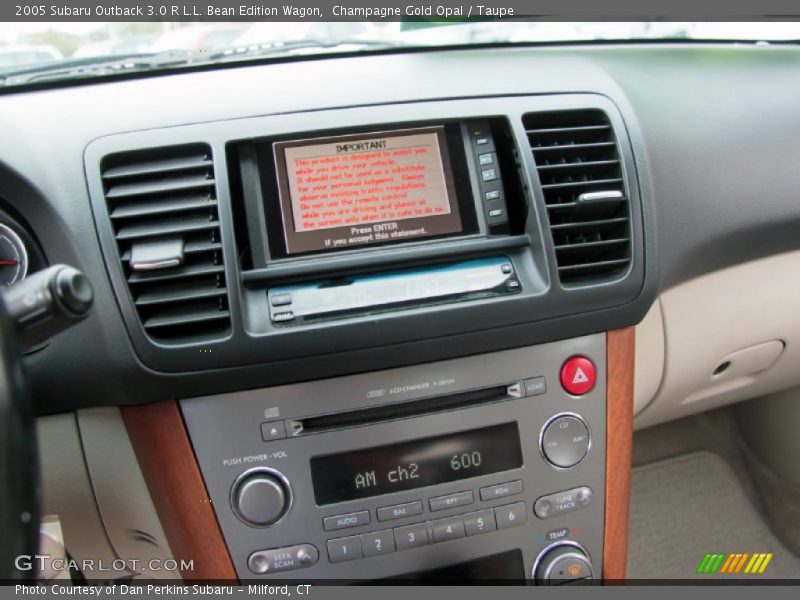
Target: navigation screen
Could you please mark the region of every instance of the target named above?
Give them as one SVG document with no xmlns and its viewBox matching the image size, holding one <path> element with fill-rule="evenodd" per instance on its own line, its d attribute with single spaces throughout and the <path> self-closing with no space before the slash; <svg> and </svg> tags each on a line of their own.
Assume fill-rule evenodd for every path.
<svg viewBox="0 0 800 600">
<path fill-rule="evenodd" d="M 462 227 L 443 127 L 422 128 L 275 143 L 274 149 L 287 254 L 340 249 L 375 244 L 406 241 L 461 232 Z"/>
</svg>

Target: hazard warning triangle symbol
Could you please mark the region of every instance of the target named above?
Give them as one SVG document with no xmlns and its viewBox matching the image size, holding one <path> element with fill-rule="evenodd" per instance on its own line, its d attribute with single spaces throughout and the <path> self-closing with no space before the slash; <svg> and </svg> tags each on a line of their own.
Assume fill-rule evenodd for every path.
<svg viewBox="0 0 800 600">
<path fill-rule="evenodd" d="M 572 383 L 575 384 L 584 383 L 589 381 L 589 379 L 582 369 L 578 367 L 573 378 Z"/>
</svg>

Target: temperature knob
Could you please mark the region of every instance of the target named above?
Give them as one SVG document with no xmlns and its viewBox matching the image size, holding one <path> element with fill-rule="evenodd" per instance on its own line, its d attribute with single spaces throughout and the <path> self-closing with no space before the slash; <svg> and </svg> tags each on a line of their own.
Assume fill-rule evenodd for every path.
<svg viewBox="0 0 800 600">
<path fill-rule="evenodd" d="M 585 551 L 576 544 L 562 543 L 548 547 L 541 555 L 533 569 L 533 578 L 538 585 L 557 585 L 582 582 L 590 583 L 594 575 L 590 559 Z"/>
<path fill-rule="evenodd" d="M 266 527 L 272 525 L 281 519 L 288 509 L 291 501 L 291 493 L 287 480 L 279 473 L 270 469 L 256 469 L 245 473 L 235 482 L 232 488 L 231 497 L 232 508 L 240 520 L 253 527 Z"/>
</svg>

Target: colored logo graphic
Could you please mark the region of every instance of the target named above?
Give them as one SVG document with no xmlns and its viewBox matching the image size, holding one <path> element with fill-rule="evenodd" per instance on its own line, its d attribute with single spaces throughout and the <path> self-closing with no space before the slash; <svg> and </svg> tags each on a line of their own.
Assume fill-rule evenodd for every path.
<svg viewBox="0 0 800 600">
<path fill-rule="evenodd" d="M 707 553 L 696 570 L 697 574 L 763 574 L 767 567 L 773 557 L 773 553 L 732 553 L 728 554 L 724 553 Z"/>
</svg>

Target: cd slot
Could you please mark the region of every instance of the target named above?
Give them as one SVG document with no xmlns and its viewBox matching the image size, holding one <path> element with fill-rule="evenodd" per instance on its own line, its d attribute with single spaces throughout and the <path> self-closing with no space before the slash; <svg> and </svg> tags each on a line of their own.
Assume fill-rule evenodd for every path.
<svg viewBox="0 0 800 600">
<path fill-rule="evenodd" d="M 287 421 L 288 429 L 291 436 L 302 436 L 408 418 L 471 407 L 518 398 L 522 396 L 524 387 L 520 381 L 515 383 L 467 391 L 445 396 L 438 396 L 396 404 L 368 408 L 329 415 L 324 415 Z"/>
</svg>

